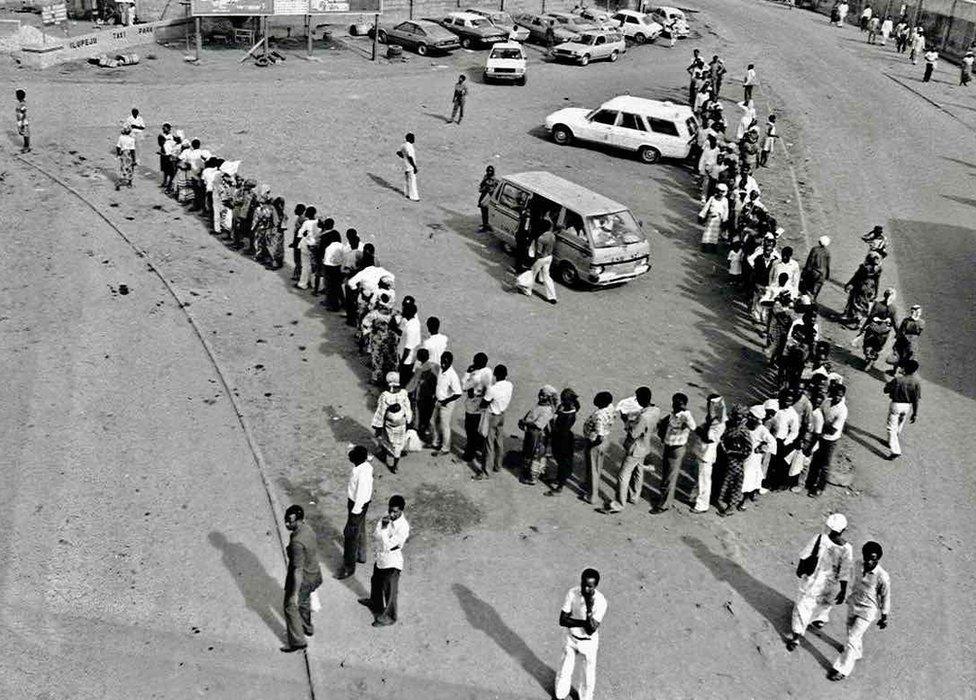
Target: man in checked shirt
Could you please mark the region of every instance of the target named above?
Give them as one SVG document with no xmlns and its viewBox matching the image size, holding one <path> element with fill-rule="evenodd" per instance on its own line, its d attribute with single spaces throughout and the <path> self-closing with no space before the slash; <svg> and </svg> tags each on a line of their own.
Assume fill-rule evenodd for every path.
<svg viewBox="0 0 976 700">
<path fill-rule="evenodd" d="M 854 578 L 853 585 L 847 600 L 848 606 L 847 628 L 848 636 L 844 649 L 833 665 L 827 677 L 833 681 L 840 681 L 850 675 L 856 662 L 862 655 L 862 639 L 868 628 L 877 620 L 879 629 L 887 628 L 890 606 L 890 575 L 880 566 L 879 562 L 883 554 L 882 545 L 873 541 L 867 541 L 862 548 L 862 575 Z"/>
</svg>

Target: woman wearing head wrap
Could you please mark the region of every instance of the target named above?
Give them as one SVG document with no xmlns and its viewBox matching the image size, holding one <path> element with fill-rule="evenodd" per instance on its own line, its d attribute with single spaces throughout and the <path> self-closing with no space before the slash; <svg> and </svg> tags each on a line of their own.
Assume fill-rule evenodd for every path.
<svg viewBox="0 0 976 700">
<path fill-rule="evenodd" d="M 519 426 L 524 432 L 522 451 L 522 467 L 519 481 L 524 484 L 535 484 L 535 478 L 542 473 L 545 463 L 557 395 L 556 388 L 546 385 L 539 391 L 537 405 L 528 411 L 524 417 L 519 421 Z"/>
<path fill-rule="evenodd" d="M 714 252 L 718 241 L 722 225 L 729 217 L 729 203 L 727 198 L 728 186 L 724 183 L 719 183 L 716 188 L 716 194 L 708 198 L 698 215 L 704 226 L 701 239 L 702 252 Z"/>
<path fill-rule="evenodd" d="M 846 307 L 840 321 L 850 327 L 859 327 L 877 296 L 882 269 L 881 262 L 881 256 L 875 252 L 870 252 L 845 286 L 848 296 Z"/>
<path fill-rule="evenodd" d="M 695 431 L 699 438 L 699 443 L 696 456 L 698 464 L 698 492 L 693 508 L 694 513 L 703 513 L 709 510 L 712 486 L 712 471 L 718 452 L 718 446 L 726 428 L 726 409 L 723 397 L 717 394 L 710 394 L 707 400 L 706 407 L 706 415 L 703 422 Z"/>
<path fill-rule="evenodd" d="M 873 302 L 860 331 L 862 338 L 862 347 L 865 359 L 865 370 L 870 369 L 875 363 L 886 343 L 891 332 L 898 320 L 898 310 L 895 304 L 896 293 L 894 289 L 889 288 L 884 291 L 883 299 Z"/>
<path fill-rule="evenodd" d="M 258 197 L 259 204 L 253 215 L 252 224 L 252 233 L 254 240 L 253 244 L 256 250 L 255 261 L 269 266 L 273 264 L 270 248 L 274 238 L 279 233 L 280 215 L 273 205 L 271 199 L 269 186 L 263 186 Z"/>
<path fill-rule="evenodd" d="M 375 307 L 364 315 L 360 328 L 360 333 L 363 343 L 363 348 L 367 355 L 369 364 L 372 368 L 371 379 L 375 384 L 380 384 L 385 376 L 397 368 L 397 338 L 394 328 L 394 318 L 391 299 L 389 293 L 381 292 L 377 296 Z"/>
<path fill-rule="evenodd" d="M 734 506 L 741 502 L 745 459 L 752 453 L 753 447 L 749 432 L 745 425 L 747 409 L 744 405 L 736 404 L 730 411 L 726 429 L 720 440 L 719 456 L 723 463 L 724 474 L 716 501 L 720 515 L 726 516 L 734 513 Z"/>
<path fill-rule="evenodd" d="M 910 315 L 901 322 L 898 328 L 892 350 L 892 357 L 887 361 L 894 366 L 887 372 L 893 376 L 898 368 L 911 359 L 917 360 L 917 340 L 925 328 L 925 323 L 922 317 L 922 307 L 916 304 L 911 307 Z"/>
<path fill-rule="evenodd" d="M 566 483 L 573 474 L 575 450 L 575 437 L 573 429 L 580 407 L 578 396 L 572 388 L 564 388 L 560 394 L 559 402 L 552 425 L 551 438 L 551 452 L 557 466 L 557 471 L 555 483 L 546 495 L 557 495 L 562 491 Z"/>
<path fill-rule="evenodd" d="M 371 424 L 384 452 L 384 460 L 388 455 L 390 459 L 387 464 L 391 471 L 395 474 L 405 445 L 407 425 L 413 420 L 412 412 L 407 392 L 401 388 L 399 374 L 392 370 L 385 377 L 389 389 L 380 394 Z"/>
<path fill-rule="evenodd" d="M 136 164 L 135 141 L 131 134 L 131 127 L 125 126 L 122 130 L 116 145 L 116 151 L 118 159 L 118 177 L 115 188 L 117 191 L 123 186 L 132 187 L 132 182 L 134 167 Z"/>
<path fill-rule="evenodd" d="M 800 582 L 792 614 L 791 632 L 786 641 L 787 651 L 795 650 L 810 623 L 819 629 L 827 622 L 831 607 L 844 602 L 853 564 L 852 546 L 846 541 L 843 534 L 847 527 L 847 518 L 838 512 L 827 517 L 825 530 L 813 537 L 800 553 L 796 572 Z"/>
</svg>

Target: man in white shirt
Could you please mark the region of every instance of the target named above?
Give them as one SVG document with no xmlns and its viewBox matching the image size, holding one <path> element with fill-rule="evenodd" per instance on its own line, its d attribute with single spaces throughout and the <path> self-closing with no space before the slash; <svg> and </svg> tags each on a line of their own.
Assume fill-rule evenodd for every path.
<svg viewBox="0 0 976 700">
<path fill-rule="evenodd" d="M 780 259 L 773 264 L 770 274 L 770 280 L 778 280 L 780 274 L 785 273 L 789 275 L 787 285 L 791 292 L 791 296 L 795 297 L 799 296 L 800 269 L 799 264 L 793 257 L 793 248 L 790 246 L 784 246 L 780 252 Z"/>
<path fill-rule="evenodd" d="M 406 386 L 412 377 L 416 360 L 416 352 L 421 344 L 421 329 L 420 322 L 417 316 L 417 308 L 412 305 L 406 305 L 402 312 L 403 323 L 401 327 L 401 333 L 398 345 L 398 354 L 400 365 L 399 369 L 401 385 Z"/>
<path fill-rule="evenodd" d="M 440 333 L 440 327 L 441 323 L 438 317 L 432 316 L 426 320 L 426 326 L 428 333 L 428 338 L 424 340 L 421 347 L 426 348 L 429 353 L 429 360 L 439 364 L 441 355 L 447 348 L 449 340 L 447 336 Z"/>
<path fill-rule="evenodd" d="M 404 193 L 406 197 L 412 201 L 419 201 L 419 197 L 417 183 L 417 178 L 418 170 L 416 162 L 416 155 L 414 146 L 415 140 L 414 134 L 408 132 L 405 137 L 405 141 L 397 152 L 398 157 L 402 160 L 404 170 L 405 182 Z"/>
<path fill-rule="evenodd" d="M 500 471 L 504 456 L 504 437 L 503 433 L 505 413 L 511 401 L 513 390 L 513 384 L 507 380 L 507 369 L 505 365 L 500 364 L 495 367 L 493 372 L 494 382 L 485 392 L 481 404 L 482 409 L 487 411 L 487 430 L 484 435 L 485 440 L 484 463 L 480 472 L 473 477 L 476 480 L 486 479 L 489 475 L 488 471 L 489 465 L 494 472 Z"/>
<path fill-rule="evenodd" d="M 389 499 L 388 512 L 377 522 L 373 535 L 375 562 L 371 581 L 369 598 L 359 598 L 359 603 L 369 608 L 375 616 L 372 626 L 377 627 L 393 625 L 397 619 L 398 581 L 404 564 L 402 549 L 410 533 L 409 523 L 402 514 L 405 507 L 405 499 L 400 495 L 394 495 Z"/>
<path fill-rule="evenodd" d="M 435 407 L 432 421 L 433 445 L 433 455 L 449 454 L 451 449 L 451 420 L 454 408 L 462 393 L 461 383 L 453 366 L 453 354 L 449 351 L 444 351 L 440 357 L 441 372 L 438 377 L 435 392 Z"/>
<path fill-rule="evenodd" d="M 775 455 L 770 456 L 770 464 L 766 474 L 767 488 L 774 489 L 782 487 L 786 481 L 789 465 L 786 459 L 794 450 L 801 446 L 796 442 L 800 432 L 800 417 L 794 406 L 795 401 L 793 392 L 788 387 L 780 393 L 779 401 L 769 400 L 765 405 L 774 405 L 775 414 L 766 422 L 766 426 L 776 441 L 777 445 Z"/>
<path fill-rule="evenodd" d="M 582 572 L 580 585 L 568 590 L 560 613 L 559 624 L 567 630 L 564 650 L 555 681 L 554 695 L 557 700 L 564 700 L 570 696 L 573 675 L 577 654 L 583 659 L 583 679 L 578 691 L 579 700 L 592 700 L 594 695 L 599 634 L 598 629 L 607 610 L 607 600 L 597 589 L 600 579 L 599 571 L 588 567 Z"/>
<path fill-rule="evenodd" d="M 848 637 L 842 653 L 834 663 L 828 677 L 831 681 L 840 681 L 850 675 L 857 660 L 861 658 L 863 650 L 863 636 L 876 620 L 880 629 L 887 627 L 890 610 L 890 578 L 888 572 L 880 566 L 879 562 L 883 554 L 882 545 L 873 541 L 867 541 L 862 548 L 862 571 L 855 576 L 852 588 L 847 598 L 848 609 L 847 624 Z"/>
<path fill-rule="evenodd" d="M 356 445 L 349 450 L 348 458 L 353 467 L 347 487 L 347 520 L 343 533 L 343 567 L 334 577 L 341 580 L 354 575 L 356 563 L 366 563 L 366 517 L 373 490 L 373 469 L 367 448 L 361 445 Z"/>
<path fill-rule="evenodd" d="M 824 423 L 817 450 L 813 453 L 806 481 L 806 486 L 809 497 L 818 497 L 825 488 L 830 471 L 833 455 L 844 429 L 848 414 L 848 410 L 845 399 L 846 391 L 846 386 L 839 383 L 832 383 L 828 390 L 828 400 L 824 402 L 820 408 L 823 415 Z"/>
<path fill-rule="evenodd" d="M 479 430 L 480 423 L 483 412 L 481 405 L 482 398 L 487 388 L 491 385 L 492 375 L 491 370 L 487 367 L 488 359 L 485 353 L 479 352 L 474 355 L 472 362 L 462 380 L 462 389 L 466 394 L 464 405 L 465 410 L 464 425 L 466 437 L 465 448 L 462 457 L 466 462 L 474 460 L 482 445 L 484 439 Z"/>
<path fill-rule="evenodd" d="M 756 72 L 753 64 L 749 64 L 743 80 L 744 95 L 743 102 L 745 104 L 749 103 L 752 99 L 753 90 L 756 83 Z"/>
<path fill-rule="evenodd" d="M 684 393 L 674 393 L 672 400 L 672 412 L 665 418 L 666 422 L 661 432 L 663 445 L 661 483 L 659 500 L 651 512 L 656 515 L 671 510 L 677 483 L 690 434 L 696 429 L 697 425 L 691 413 L 687 410 L 688 398 Z"/>
</svg>

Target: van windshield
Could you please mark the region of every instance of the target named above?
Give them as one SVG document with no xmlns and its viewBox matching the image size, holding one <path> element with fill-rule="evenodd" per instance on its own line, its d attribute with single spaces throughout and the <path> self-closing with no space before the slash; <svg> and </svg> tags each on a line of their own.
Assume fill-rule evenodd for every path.
<svg viewBox="0 0 976 700">
<path fill-rule="evenodd" d="M 620 212 L 586 217 L 586 223 L 591 235 L 595 248 L 606 248 L 629 244 L 638 243 L 644 240 L 644 236 L 633 216 L 629 211 L 625 210 Z"/>
</svg>

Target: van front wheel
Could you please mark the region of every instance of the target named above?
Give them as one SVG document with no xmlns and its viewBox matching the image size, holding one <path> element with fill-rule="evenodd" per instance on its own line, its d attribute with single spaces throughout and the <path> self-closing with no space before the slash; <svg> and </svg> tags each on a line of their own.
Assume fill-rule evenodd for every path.
<svg viewBox="0 0 976 700">
<path fill-rule="evenodd" d="M 652 164 L 657 162 L 660 160 L 661 156 L 660 152 L 656 149 L 648 146 L 643 146 L 638 152 L 639 157 L 642 162 L 648 164 Z"/>
<path fill-rule="evenodd" d="M 553 128 L 553 138 L 556 143 L 562 145 L 568 145 L 572 140 L 573 136 L 571 131 L 566 127 L 562 125 L 558 125 Z"/>
<path fill-rule="evenodd" d="M 562 284 L 568 287 L 574 287 L 578 285 L 580 280 L 578 271 L 576 269 L 570 262 L 563 262 L 558 269 L 558 278 Z"/>
</svg>

